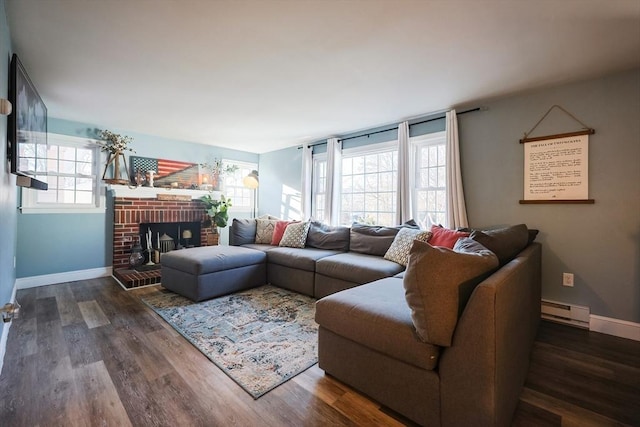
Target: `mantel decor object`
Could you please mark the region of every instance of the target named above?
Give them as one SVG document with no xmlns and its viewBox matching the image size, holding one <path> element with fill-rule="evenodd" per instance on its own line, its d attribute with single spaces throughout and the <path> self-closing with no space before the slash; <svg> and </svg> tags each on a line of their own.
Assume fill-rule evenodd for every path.
<svg viewBox="0 0 640 427">
<path fill-rule="evenodd" d="M 224 177 L 233 173 L 238 170 L 238 165 L 233 165 L 225 164 L 222 159 L 216 158 L 206 163 L 201 163 L 200 167 L 204 170 L 201 182 L 201 189 L 212 191 L 217 191 L 221 190 Z"/>
<path fill-rule="evenodd" d="M 116 134 L 108 130 L 102 130 L 100 135 L 104 142 L 100 143 L 101 150 L 107 152 L 108 156 L 102 177 L 102 180 L 110 184 L 115 184 L 128 185 L 130 181 L 129 174 L 124 153 L 124 151 L 134 151 L 127 145 L 133 141 L 132 137 Z"/>
</svg>

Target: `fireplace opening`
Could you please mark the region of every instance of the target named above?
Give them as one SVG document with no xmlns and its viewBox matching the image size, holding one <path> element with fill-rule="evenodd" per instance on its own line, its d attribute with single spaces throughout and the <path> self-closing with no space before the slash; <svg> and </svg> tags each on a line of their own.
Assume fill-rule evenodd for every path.
<svg viewBox="0 0 640 427">
<path fill-rule="evenodd" d="M 201 246 L 201 222 L 165 222 L 163 223 L 139 223 L 139 233 L 140 243 L 144 251 L 145 262 L 149 262 L 149 254 L 154 254 L 155 250 L 160 254 L 166 253 L 175 250 Z"/>
</svg>

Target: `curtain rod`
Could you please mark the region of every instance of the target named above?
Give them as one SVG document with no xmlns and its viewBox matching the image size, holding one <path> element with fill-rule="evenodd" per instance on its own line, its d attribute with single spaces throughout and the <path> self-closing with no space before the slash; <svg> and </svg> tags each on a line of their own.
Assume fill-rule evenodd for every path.
<svg viewBox="0 0 640 427">
<path fill-rule="evenodd" d="M 343 138 L 340 138 L 338 141 L 342 142 L 348 140 L 364 137 L 366 136 L 367 138 L 373 135 L 399 129 L 398 126 L 389 128 L 373 132 L 365 133 L 360 135 Z M 439 120 L 446 117 L 446 113 L 445 115 L 441 115 L 420 121 L 415 123 L 409 124 L 409 127 L 420 124 L 427 123 L 433 121 Z M 469 109 L 456 114 L 457 116 L 460 115 L 478 111 L 482 110 L 479 106 L 478 108 Z M 324 141 L 306 145 L 309 147 L 313 147 L 319 145 L 325 144 L 328 142 Z M 299 149 L 303 148 L 304 145 L 297 148 Z"/>
</svg>

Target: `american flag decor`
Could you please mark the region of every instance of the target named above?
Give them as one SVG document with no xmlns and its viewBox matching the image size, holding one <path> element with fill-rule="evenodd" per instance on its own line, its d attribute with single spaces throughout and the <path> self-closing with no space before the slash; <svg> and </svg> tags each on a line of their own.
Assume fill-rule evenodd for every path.
<svg viewBox="0 0 640 427">
<path fill-rule="evenodd" d="M 130 163 L 132 182 L 136 184 L 135 179 L 139 176 L 145 177 L 148 171 L 154 171 L 154 180 L 157 186 L 167 186 L 172 182 L 178 182 L 181 187 L 185 188 L 189 186 L 198 184 L 198 164 L 171 160 L 131 156 Z"/>
<path fill-rule="evenodd" d="M 149 171 L 154 171 L 157 178 L 165 177 L 170 174 L 182 171 L 196 166 L 196 164 L 192 163 L 169 160 L 131 156 L 130 162 L 131 160 L 132 176 L 134 176 L 139 171 L 144 174 Z"/>
</svg>

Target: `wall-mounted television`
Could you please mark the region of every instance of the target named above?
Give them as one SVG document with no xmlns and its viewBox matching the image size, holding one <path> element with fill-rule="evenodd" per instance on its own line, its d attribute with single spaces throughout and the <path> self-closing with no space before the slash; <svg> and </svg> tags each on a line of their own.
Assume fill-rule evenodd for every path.
<svg viewBox="0 0 640 427">
<path fill-rule="evenodd" d="M 13 54 L 10 65 L 9 86 L 9 99 L 13 106 L 13 110 L 8 119 L 7 128 L 8 154 L 11 164 L 11 172 L 17 176 L 15 183 L 19 186 L 44 190 L 48 190 L 48 184 L 35 178 L 46 176 L 47 168 L 47 109 L 38 92 L 25 70 L 17 55 Z"/>
</svg>

